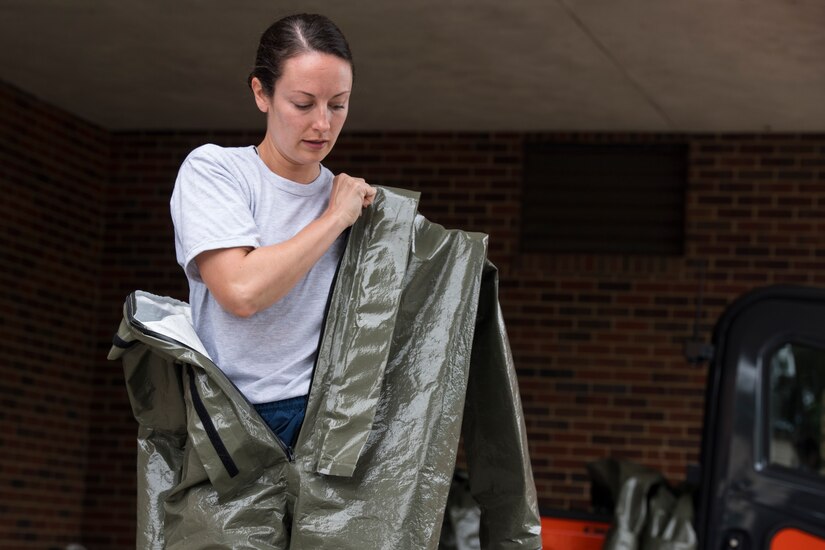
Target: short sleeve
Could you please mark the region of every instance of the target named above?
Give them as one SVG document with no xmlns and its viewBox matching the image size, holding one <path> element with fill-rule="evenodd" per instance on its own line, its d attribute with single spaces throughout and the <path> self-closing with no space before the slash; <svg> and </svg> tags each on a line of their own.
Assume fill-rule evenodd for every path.
<svg viewBox="0 0 825 550">
<path fill-rule="evenodd" d="M 194 257 L 205 251 L 223 248 L 260 246 L 260 235 L 253 216 L 251 191 L 238 174 L 234 174 L 225 160 L 221 158 L 222 148 L 213 145 L 200 147 L 192 152 L 183 163 L 178 174 L 170 203 L 171 214 L 174 226 L 177 260 L 190 279 L 202 281 Z"/>
</svg>

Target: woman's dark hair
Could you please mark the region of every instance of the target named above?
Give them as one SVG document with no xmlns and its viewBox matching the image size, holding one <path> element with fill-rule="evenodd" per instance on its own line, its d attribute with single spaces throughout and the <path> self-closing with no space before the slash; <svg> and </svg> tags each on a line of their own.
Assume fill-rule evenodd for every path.
<svg viewBox="0 0 825 550">
<path fill-rule="evenodd" d="M 255 66 L 248 78 L 248 84 L 251 88 L 252 77 L 257 77 L 261 82 L 267 97 L 273 94 L 275 83 L 281 76 L 284 62 L 290 58 L 303 53 L 318 52 L 334 55 L 348 62 L 354 71 L 354 66 L 349 46 L 342 32 L 332 21 L 323 15 L 313 14 L 296 14 L 281 19 L 272 24 L 262 35 L 257 52 Z"/>
</svg>

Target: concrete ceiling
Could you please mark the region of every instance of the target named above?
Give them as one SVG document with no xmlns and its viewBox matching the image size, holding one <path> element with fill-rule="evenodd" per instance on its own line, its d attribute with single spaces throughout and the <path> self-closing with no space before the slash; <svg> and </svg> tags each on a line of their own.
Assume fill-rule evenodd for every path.
<svg viewBox="0 0 825 550">
<path fill-rule="evenodd" d="M 260 34 L 277 17 L 300 11 L 324 13 L 336 21 L 348 37 L 355 57 L 357 75 L 347 128 L 351 130 L 677 131 L 702 132 L 825 131 L 825 0 L 409 0 L 401 2 L 375 0 L 281 1 L 243 0 L 0 0 L 0 78 L 46 101 L 110 130 L 259 128 L 262 122 L 245 83 Z"/>
</svg>

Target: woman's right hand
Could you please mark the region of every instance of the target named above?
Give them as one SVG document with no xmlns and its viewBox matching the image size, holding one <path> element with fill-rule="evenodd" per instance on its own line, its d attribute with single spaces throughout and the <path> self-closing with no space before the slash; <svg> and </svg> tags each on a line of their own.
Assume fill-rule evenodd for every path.
<svg viewBox="0 0 825 550">
<path fill-rule="evenodd" d="M 345 173 L 340 173 L 334 177 L 327 213 L 336 217 L 345 228 L 353 225 L 361 214 L 362 210 L 372 204 L 377 190 L 368 184 L 364 179 L 350 176 Z"/>
</svg>

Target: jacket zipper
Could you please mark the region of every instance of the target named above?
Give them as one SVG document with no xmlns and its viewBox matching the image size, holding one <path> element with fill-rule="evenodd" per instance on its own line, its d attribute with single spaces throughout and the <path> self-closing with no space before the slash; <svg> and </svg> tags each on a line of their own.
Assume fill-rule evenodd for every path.
<svg viewBox="0 0 825 550">
<path fill-rule="evenodd" d="M 209 439 L 223 465 L 230 477 L 238 476 L 239 470 L 219 435 L 197 390 L 193 366 L 186 364 L 189 381 L 190 392 L 192 399 L 194 408 L 202 423 Z"/>
</svg>

